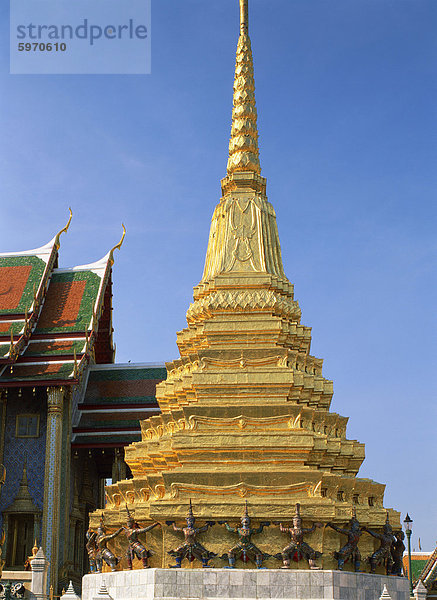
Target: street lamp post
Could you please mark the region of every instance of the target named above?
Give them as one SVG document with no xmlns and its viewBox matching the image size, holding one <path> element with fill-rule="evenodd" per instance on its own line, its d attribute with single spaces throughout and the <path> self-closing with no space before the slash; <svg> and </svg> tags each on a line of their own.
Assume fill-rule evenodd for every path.
<svg viewBox="0 0 437 600">
<path fill-rule="evenodd" d="M 412 524 L 413 520 L 410 517 L 408 512 L 404 520 L 404 524 L 407 537 L 408 551 L 408 572 L 410 587 L 410 596 L 413 596 L 413 582 L 412 575 L 411 552 L 411 544 Z"/>
</svg>

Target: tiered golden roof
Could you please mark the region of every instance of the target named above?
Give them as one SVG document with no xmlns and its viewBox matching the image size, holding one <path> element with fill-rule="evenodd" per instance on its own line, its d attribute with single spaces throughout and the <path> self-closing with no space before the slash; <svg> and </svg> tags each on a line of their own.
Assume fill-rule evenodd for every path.
<svg viewBox="0 0 437 600">
<path fill-rule="evenodd" d="M 105 512 L 106 524 L 119 526 L 125 519 L 125 502 L 138 520 L 159 520 L 163 525 L 163 534 L 156 528 L 150 535 L 155 554 L 151 566 L 168 565 L 167 551 L 179 544 L 163 522 L 170 519 L 183 520 L 191 497 L 195 516 L 203 520 L 239 519 L 247 499 L 251 518 L 272 521 L 292 519 L 295 502 L 300 502 L 303 520 L 344 523 L 351 518 L 353 505 L 362 524 L 374 527 L 383 526 L 387 514 L 383 506 L 384 485 L 356 477 L 364 456 L 364 444 L 346 438 L 347 419 L 329 411 L 333 391 L 332 382 L 322 376 L 322 360 L 310 355 L 311 329 L 300 322 L 301 312 L 283 268 L 275 213 L 265 194 L 266 182 L 260 173 L 252 56 L 248 28 L 247 0 L 240 0 L 240 35 L 237 48 L 232 125 L 227 176 L 222 182 L 223 195 L 213 215 L 203 278 L 194 289 L 194 299 L 187 312 L 187 327 L 176 335 L 181 358 L 167 364 L 168 378 L 157 387 L 157 397 L 162 413 L 142 422 L 142 440 L 126 448 L 126 459 L 134 477 L 107 488 L 108 502 Z M 309 543 L 324 554 L 324 567 L 334 567 L 332 551 L 340 548 L 340 535 L 331 529 L 314 531 Z M 218 524 L 201 537 L 207 548 L 221 555 L 232 542 Z M 257 538 L 256 544 L 269 553 L 279 552 L 288 540 L 273 526 Z M 362 536 L 361 551 L 373 551 L 373 538 Z M 399 524 L 399 514 L 390 510 L 392 525 Z M 280 566 L 272 558 L 266 566 Z M 216 558 L 211 564 L 222 565 Z"/>
</svg>

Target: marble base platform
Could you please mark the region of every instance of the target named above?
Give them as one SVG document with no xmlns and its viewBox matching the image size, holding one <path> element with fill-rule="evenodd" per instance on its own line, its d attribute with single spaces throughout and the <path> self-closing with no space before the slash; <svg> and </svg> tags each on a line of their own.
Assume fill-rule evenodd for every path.
<svg viewBox="0 0 437 600">
<path fill-rule="evenodd" d="M 321 570 L 280 570 L 269 569 L 263 570 L 241 569 L 149 569 L 85 575 L 82 582 L 82 600 L 109 600 L 107 595 L 98 594 L 103 582 L 112 600 L 229 600 L 242 599 L 265 600 L 274 598 L 292 600 L 310 599 L 315 600 L 379 600 L 385 583 L 392 600 L 409 600 L 409 584 L 406 578 L 359 573 Z"/>
</svg>

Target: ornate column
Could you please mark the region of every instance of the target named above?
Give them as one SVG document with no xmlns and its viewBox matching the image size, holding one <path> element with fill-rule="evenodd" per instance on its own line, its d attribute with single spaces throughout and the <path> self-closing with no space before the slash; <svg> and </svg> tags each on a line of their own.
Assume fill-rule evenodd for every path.
<svg viewBox="0 0 437 600">
<path fill-rule="evenodd" d="M 47 429 L 45 463 L 44 495 L 43 518 L 42 547 L 50 564 L 48 575 L 48 588 L 51 584 L 56 594 L 59 547 L 60 509 L 60 493 L 62 441 L 62 416 L 64 396 L 64 389 L 60 387 L 49 387 L 47 391 L 48 412 L 47 417 Z"/>
<path fill-rule="evenodd" d="M 7 390 L 1 390 L 0 393 L 0 464 L 4 463 L 3 462 L 4 451 L 5 435 L 6 418 L 7 400 Z"/>
<path fill-rule="evenodd" d="M 6 422 L 7 400 L 7 390 L 1 390 L 0 393 L 0 491 L 5 479 L 4 457 L 5 436 Z M 7 518 L 4 518 L 0 513 L 0 519 L 1 523 L 0 530 L 0 539 L 1 545 L 4 545 L 7 534 Z M 0 547 L 0 578 L 4 560 L 1 559 L 2 554 L 2 550 Z M 3 547 L 4 554 L 6 555 L 6 546 Z"/>
</svg>

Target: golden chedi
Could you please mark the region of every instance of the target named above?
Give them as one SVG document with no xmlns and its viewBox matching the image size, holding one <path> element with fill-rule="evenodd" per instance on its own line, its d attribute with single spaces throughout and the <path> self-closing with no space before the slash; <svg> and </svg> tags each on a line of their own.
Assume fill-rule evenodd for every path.
<svg viewBox="0 0 437 600">
<path fill-rule="evenodd" d="M 164 522 L 171 520 L 182 526 L 191 499 L 197 527 L 210 520 L 217 523 L 199 536 L 201 544 L 221 557 L 236 541 L 218 521 L 239 522 L 247 502 L 252 523 L 272 522 L 253 541 L 261 550 L 274 556 L 289 542 L 275 522 L 291 523 L 298 502 L 305 528 L 321 522 L 306 538 L 311 547 L 324 555 L 317 562 L 327 569 L 338 566 L 332 555 L 345 543 L 345 537 L 327 525 L 328 521 L 343 527 L 350 521 L 354 507 L 361 525 L 381 529 L 387 517 L 383 504 L 384 485 L 356 477 L 364 456 L 364 444 L 346 438 L 347 418 L 329 411 L 333 390 L 332 382 L 322 376 L 322 360 L 310 355 L 311 329 L 300 322 L 301 312 L 283 268 L 275 213 L 266 196 L 266 181 L 260 169 L 252 55 L 248 29 L 247 0 L 240 0 L 240 34 L 237 48 L 231 133 L 227 175 L 222 181 L 222 197 L 213 215 L 203 277 L 194 290 L 194 299 L 187 312 L 187 327 L 176 335 L 181 358 L 167 364 L 168 378 L 157 387 L 157 397 L 162 414 L 141 422 L 143 440 L 126 448 L 126 459 L 134 478 L 108 487 L 105 523 L 112 531 L 126 522 L 126 504 L 142 527 L 157 520 L 162 525 L 149 533 L 145 545 L 152 550 L 151 567 L 169 566 L 175 561 L 167 552 L 182 544 L 182 537 Z M 364 560 L 378 545 L 367 532 L 361 536 L 359 547 Z M 388 513 L 393 527 L 399 527 L 399 514 L 391 509 Z M 283 563 L 270 557 L 263 566 L 278 568 Z M 228 563 L 214 557 L 209 564 L 219 567 Z M 123 538 L 119 535 L 117 553 L 124 553 Z M 297 568 L 308 568 L 307 561 L 292 564 Z M 91 521 L 95 527 L 101 513 Z"/>
</svg>

